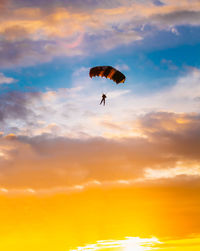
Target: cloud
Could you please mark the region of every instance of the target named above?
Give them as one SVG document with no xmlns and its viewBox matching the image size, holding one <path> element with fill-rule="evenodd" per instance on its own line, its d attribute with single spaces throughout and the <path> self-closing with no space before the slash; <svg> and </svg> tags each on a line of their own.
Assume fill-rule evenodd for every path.
<svg viewBox="0 0 200 251">
<path fill-rule="evenodd" d="M 187 167 L 189 166 L 181 166 L 178 162 L 178 164 L 175 168 L 161 169 L 156 169 L 156 170 L 148 168 L 145 171 L 145 178 L 148 179 L 154 179 L 152 180 L 159 179 L 164 179 L 175 178 L 175 177 L 184 175 L 187 176 L 200 176 L 200 167 L 199 165 L 195 166 L 190 166 L 190 168 Z"/>
<path fill-rule="evenodd" d="M 10 84 L 16 82 L 16 80 L 10 77 L 6 77 L 3 73 L 0 73 L 0 85 L 3 84 Z"/>
<path fill-rule="evenodd" d="M 96 179 L 100 183 L 117 181 L 122 180 L 127 181 L 132 180 L 130 184 L 141 180 L 142 183 L 149 179 L 172 179 L 178 177 L 185 176 L 190 177 L 190 180 L 200 176 L 200 172 L 198 167 L 200 162 L 200 125 L 200 118 L 199 114 L 187 114 L 181 115 L 173 113 L 159 112 L 161 113 L 148 114 L 138 120 L 138 128 L 144 137 L 129 137 L 118 139 L 95 138 L 77 139 L 72 139 L 65 137 L 54 137 L 50 134 L 44 134 L 36 137 L 18 136 L 12 136 L 1 137 L 0 142 L 0 149 L 1 155 L 0 160 L 2 168 L 1 184 L 4 188 L 29 187 L 35 189 L 81 185 Z"/>
<path fill-rule="evenodd" d="M 157 25 L 160 26 L 162 25 L 166 27 L 168 26 L 172 26 L 189 25 L 199 26 L 200 24 L 199 11 L 199 7 L 197 12 L 197 10 L 192 11 L 192 10 L 175 11 L 170 13 L 160 14 L 156 14 L 152 16 L 152 22 Z M 178 34 L 175 28 L 172 28 L 172 33 L 173 31 L 176 35 Z"/>
<path fill-rule="evenodd" d="M 123 71 L 129 71 L 130 69 L 130 67 L 126 64 L 119 64 L 115 66 L 118 70 Z"/>
<path fill-rule="evenodd" d="M 70 249 L 70 251 L 74 251 L 83 250 L 81 251 L 90 250 L 92 251 L 99 250 L 114 248 L 116 250 L 127 249 L 125 250 L 135 249 L 149 250 L 155 246 L 157 245 L 155 244 L 161 243 L 158 239 L 154 237 L 155 238 L 144 239 L 137 237 L 128 237 L 124 239 L 126 240 L 101 240 L 94 244 L 89 244 L 82 247 L 78 247 L 77 249 Z"/>
<path fill-rule="evenodd" d="M 106 80 L 101 81 L 88 79 L 88 70 L 84 68 L 74 74 L 72 88 L 67 88 L 41 93 L 20 93 L 14 92 L 1 94 L 0 103 L 0 118 L 1 122 L 0 145 L 0 165 L 2 169 L 0 179 L 3 188 L 23 188 L 40 189 L 75 186 L 84 186 L 91 181 L 96 180 L 105 186 L 105 182 L 112 184 L 120 184 L 120 180 L 125 184 L 145 183 L 151 179 L 166 182 L 170 180 L 185 180 L 186 176 L 190 181 L 199 177 L 197 168 L 200 162 L 200 122 L 198 94 L 199 92 L 200 74 L 198 69 L 192 69 L 186 74 L 178 79 L 173 85 L 145 96 L 136 94 L 120 86 L 116 89 L 115 85 L 108 85 Z M 106 108 L 99 105 L 99 92 L 105 85 L 108 90 L 108 99 Z M 84 81 L 84 86 L 80 84 Z"/>
<path fill-rule="evenodd" d="M 39 135 L 43 133 L 50 133 L 55 136 L 62 136 L 75 138 L 94 137 L 99 136 L 109 138 L 117 137 L 117 138 L 137 136 L 142 136 L 138 126 L 137 121 L 139 116 L 147 114 L 157 114 L 161 111 L 166 113 L 170 117 L 166 119 L 172 119 L 170 113 L 183 113 L 194 114 L 199 112 L 199 110 L 200 74 L 199 69 L 191 69 L 185 74 L 177 79 L 176 82 L 160 90 L 147 94 L 140 93 L 136 94 L 133 90 L 127 89 L 126 84 L 117 86 L 116 85 L 108 84 L 106 79 L 88 79 L 88 73 L 89 69 L 83 68 L 74 71 L 73 78 L 72 88 L 62 88 L 55 91 L 49 91 L 42 93 L 16 93 L 1 94 L 0 108 L 1 120 L 4 124 L 4 129 L 6 133 L 12 133 L 21 134 L 29 136 Z M 106 110 L 99 105 L 102 91 L 106 92 L 108 97 L 107 101 Z M 151 119 L 150 115 L 147 119 Z"/>
<path fill-rule="evenodd" d="M 33 108 L 34 101 L 39 98 L 40 94 L 38 93 L 25 93 L 13 92 L 9 93 L 2 93 L 0 96 L 1 96 L 0 103 L 0 118 L 1 128 L 5 133 L 8 128 L 14 129 L 18 132 L 18 127 L 22 126 L 25 123 L 27 126 L 30 122 L 30 127 L 34 122 L 33 117 L 35 117 L 34 112 L 32 108 Z"/>
<path fill-rule="evenodd" d="M 145 135 L 146 135 L 151 139 L 158 145 L 160 145 L 160 151 L 164 150 L 165 151 L 170 149 L 171 152 L 176 155 L 182 157 L 182 159 L 187 158 L 199 160 L 199 150 L 198 150 L 200 146 L 199 142 L 200 138 L 199 127 L 199 114 L 184 114 L 160 113 L 153 113 L 144 116 L 140 121 L 140 127 Z"/>
<path fill-rule="evenodd" d="M 47 44 L 43 42 L 35 42 L 31 40 L 22 40 L 24 41 L 19 41 L 15 42 L 11 41 L 1 41 L 0 44 L 0 55 L 1 59 L 0 62 L 0 66 L 1 68 L 17 66 L 22 65 L 33 65 L 39 62 L 45 62 L 49 61 L 53 58 L 51 54 L 47 51 L 51 48 L 49 48 L 48 44 Z"/>
<path fill-rule="evenodd" d="M 196 235 L 185 236 L 185 239 L 182 235 L 182 237 L 174 238 L 167 238 L 158 240 L 158 239 L 154 237 L 152 238 L 148 238 L 144 239 L 137 237 L 128 237 L 123 240 L 105 240 L 97 241 L 97 242 L 93 244 L 89 244 L 72 250 L 72 249 L 69 251 L 74 251 L 83 250 L 81 251 L 89 250 L 93 251 L 98 250 L 102 250 L 106 248 L 115 248 L 116 250 L 120 250 L 123 248 L 126 250 L 135 250 L 133 249 L 144 250 L 165 249 L 165 248 L 169 249 L 186 248 L 190 248 L 194 247 L 194 250 L 197 250 L 199 247 L 199 240 L 200 240 L 199 236 L 195 234 Z"/>
<path fill-rule="evenodd" d="M 4 13 L 1 17 L 1 21 L 0 34 L 1 38 L 0 47 L 0 67 L 10 67 L 18 65 L 28 66 L 40 62 L 47 62 L 58 56 L 64 56 L 68 57 L 75 56 L 87 56 L 95 49 L 96 53 L 108 51 L 119 46 L 126 46 L 143 39 L 156 29 L 146 32 L 142 27 L 147 24 L 154 27 L 158 30 L 167 30 L 171 31 L 177 35 L 178 33 L 176 26 L 183 25 L 192 25 L 199 26 L 200 22 L 199 18 L 200 6 L 198 1 L 187 2 L 165 1 L 163 5 L 158 1 L 125 1 L 121 0 L 108 2 L 104 1 L 88 1 L 83 4 L 80 0 L 74 1 L 61 1 L 52 2 L 47 9 L 46 1 L 24 1 L 9 1 L 4 3 Z"/>
</svg>

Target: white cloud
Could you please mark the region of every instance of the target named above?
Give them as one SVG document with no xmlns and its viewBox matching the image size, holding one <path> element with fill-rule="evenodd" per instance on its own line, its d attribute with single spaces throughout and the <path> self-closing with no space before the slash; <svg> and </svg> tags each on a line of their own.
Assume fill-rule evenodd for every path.
<svg viewBox="0 0 200 251">
<path fill-rule="evenodd" d="M 134 237 L 127 237 L 123 240 L 104 240 L 98 241 L 94 244 L 89 244 L 85 246 L 81 247 L 76 248 L 78 249 L 69 250 L 72 251 L 80 251 L 78 250 L 84 251 L 88 250 L 89 251 L 103 250 L 106 249 L 115 248 L 115 250 L 122 250 L 120 249 L 127 250 L 144 250 L 142 251 L 148 250 L 152 250 L 155 245 L 161 243 L 158 239 L 154 237 L 150 238 L 146 238 Z"/>
<path fill-rule="evenodd" d="M 183 166 L 187 164 L 183 163 L 182 165 L 177 165 L 176 167 L 172 168 L 160 168 L 156 169 L 148 168 L 145 170 L 145 174 L 144 176 L 147 180 L 150 179 L 150 180 L 161 179 L 165 178 L 166 179 L 171 178 L 171 179 L 181 175 L 192 176 L 200 176 L 200 164 L 192 166 L 191 165 L 185 166 Z"/>
<path fill-rule="evenodd" d="M 6 77 L 3 73 L 0 73 L 0 84 L 10 84 L 16 82 L 16 80 L 10 77 Z"/>
<path fill-rule="evenodd" d="M 7 133 L 13 133 L 29 135 L 38 135 L 44 133 L 50 133 L 57 136 L 80 137 L 96 136 L 111 137 L 135 136 L 139 134 L 136 122 L 139 116 L 152 112 L 165 111 L 165 112 L 186 113 L 199 112 L 200 102 L 200 69 L 193 69 L 184 76 L 179 77 L 174 84 L 153 93 L 147 94 L 134 94 L 134 84 L 131 90 L 129 83 L 117 85 L 110 80 L 103 78 L 89 78 L 86 69 L 81 69 L 78 73 L 77 70 L 74 74 L 72 89 L 65 88 L 54 91 L 49 91 L 32 98 L 30 95 L 25 98 L 26 102 L 21 105 L 20 110 L 23 116 L 16 119 L 11 109 L 17 109 L 13 102 L 9 110 L 9 120 L 4 127 Z M 106 106 L 100 106 L 99 104 L 103 91 L 107 94 Z M 9 131 L 9 128 L 16 128 L 20 131 Z M 25 113 L 28 113 L 29 117 L 25 116 Z M 25 106 L 26 110 L 22 107 Z"/>
<path fill-rule="evenodd" d="M 177 31 L 179 30 L 174 27 L 172 27 L 171 30 L 171 32 L 178 36 L 179 35 L 181 34 Z"/>
<path fill-rule="evenodd" d="M 130 67 L 126 64 L 118 64 L 114 67 L 117 69 L 121 71 L 125 70 L 123 71 L 129 71 L 130 69 Z"/>
</svg>

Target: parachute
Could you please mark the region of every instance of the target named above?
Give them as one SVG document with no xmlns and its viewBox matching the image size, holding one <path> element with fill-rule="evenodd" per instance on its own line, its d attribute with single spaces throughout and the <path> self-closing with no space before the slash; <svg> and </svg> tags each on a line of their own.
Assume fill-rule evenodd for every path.
<svg viewBox="0 0 200 251">
<path fill-rule="evenodd" d="M 124 83 L 126 78 L 124 74 L 122 74 L 122 73 L 111 66 L 98 66 L 91 68 L 89 74 L 91 78 L 97 76 L 104 77 L 108 78 L 112 80 L 117 84 L 122 83 Z"/>
</svg>

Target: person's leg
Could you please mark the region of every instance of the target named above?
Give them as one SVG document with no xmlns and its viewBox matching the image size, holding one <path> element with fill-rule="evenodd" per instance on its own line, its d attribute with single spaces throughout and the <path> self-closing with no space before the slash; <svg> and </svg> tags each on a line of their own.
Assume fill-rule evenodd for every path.
<svg viewBox="0 0 200 251">
<path fill-rule="evenodd" d="M 105 99 L 103 100 L 104 102 L 104 107 L 105 105 Z"/>
<path fill-rule="evenodd" d="M 103 98 L 100 103 L 100 106 L 102 104 L 103 100 Z"/>
</svg>

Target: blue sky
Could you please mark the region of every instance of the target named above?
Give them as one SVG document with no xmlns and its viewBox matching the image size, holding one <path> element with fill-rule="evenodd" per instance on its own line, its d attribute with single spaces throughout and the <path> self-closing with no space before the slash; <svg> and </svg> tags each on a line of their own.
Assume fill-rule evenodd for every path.
<svg viewBox="0 0 200 251">
<path fill-rule="evenodd" d="M 72 84 L 73 72 L 82 67 L 88 68 L 98 65 L 111 65 L 115 66 L 122 65 L 128 65 L 122 70 L 127 76 L 128 87 L 138 92 L 146 92 L 154 90 L 173 84 L 174 79 L 184 74 L 192 67 L 198 68 L 200 63 L 199 55 L 200 51 L 200 35 L 199 28 L 195 26 L 182 26 L 177 28 L 178 34 L 168 31 L 153 31 L 153 27 L 150 27 L 151 31 L 143 40 L 123 46 L 119 46 L 108 51 L 90 51 L 87 55 L 71 57 L 57 57 L 45 63 L 38 62 L 31 66 L 19 66 L 3 67 L 1 71 L 5 75 L 18 80 L 11 85 L 2 84 L 0 91 L 5 92 L 14 90 L 21 91 L 40 91 L 44 92 L 50 89 L 55 90 L 61 88 L 69 88 Z"/>
<path fill-rule="evenodd" d="M 120 124 L 127 120 L 136 120 L 137 116 L 131 117 L 132 111 L 123 112 L 124 107 L 133 107 L 134 114 L 144 114 L 155 111 L 186 112 L 196 112 L 198 108 L 198 80 L 200 64 L 199 54 L 200 50 L 199 2 L 194 0 L 178 2 L 169 0 L 162 1 L 138 1 L 120 0 L 111 2 L 101 1 L 88 1 L 83 4 L 78 0 L 74 1 L 60 0 L 46 8 L 43 1 L 15 1 L 9 0 L 2 3 L 3 12 L 1 17 L 2 25 L 0 32 L 1 39 L 0 44 L 0 91 L 3 101 L 7 97 L 13 97 L 13 101 L 7 101 L 11 110 L 18 106 L 15 99 L 15 94 L 23 96 L 24 102 L 18 109 L 18 120 L 12 120 L 12 116 L 6 112 L 5 105 L 2 105 L 2 117 L 5 133 L 15 133 L 24 134 L 27 129 L 31 135 L 44 132 L 46 127 L 52 124 L 58 127 L 62 127 L 61 134 L 69 133 L 73 127 L 83 128 L 83 133 L 90 134 L 86 124 L 91 122 L 91 116 L 98 121 L 100 117 L 107 118 Z M 124 85 L 116 85 L 111 81 L 100 78 L 90 79 L 88 73 L 90 68 L 97 65 L 111 65 L 122 71 L 126 76 L 126 81 Z M 67 110 L 70 114 L 75 112 L 75 117 L 71 116 L 67 122 L 70 129 L 66 133 L 63 126 L 67 119 L 57 112 L 56 107 Z M 191 102 L 185 108 L 184 93 L 179 94 L 179 89 L 183 88 L 186 92 L 189 85 L 194 86 L 193 91 L 190 96 Z M 102 92 L 106 92 L 108 97 L 106 109 L 100 111 L 98 105 Z M 107 128 L 92 124 L 91 135 L 99 135 L 103 136 Z M 26 128 L 31 122 L 26 120 L 27 113 L 36 114 L 32 127 Z M 171 93 L 175 88 L 174 101 L 169 101 Z M 120 111 L 125 115 L 121 122 L 119 117 Z M 45 113 L 48 109 L 55 113 L 55 117 L 51 117 L 51 112 Z M 185 82 L 191 78 L 191 83 Z M 159 97 L 165 95 L 165 100 Z M 37 101 L 34 92 L 38 95 Z M 41 122 L 43 128 L 40 132 Z M 77 133 L 73 130 L 72 134 Z M 114 103 L 118 103 L 119 107 Z"/>
<path fill-rule="evenodd" d="M 139 243 L 160 245 L 159 238 L 163 236 L 166 249 L 174 245 L 182 248 L 185 243 L 190 247 L 198 250 L 200 231 L 199 208 L 200 179 L 200 0 L 4 0 L 0 0 L 0 203 L 0 222 L 4 222 L 0 231 L 0 250 L 7 250 L 44 250 L 85 250 L 96 250 L 99 244 L 103 247 L 117 247 L 131 250 L 142 247 Z M 89 77 L 89 68 L 99 65 L 111 65 L 127 75 L 125 83 L 117 85 L 110 79 Z M 103 91 L 107 95 L 106 106 L 99 105 Z M 148 239 L 155 235 L 158 239 Z M 13 215 L 13 207 L 17 211 Z"/>
<path fill-rule="evenodd" d="M 165 142 L 170 142 L 178 147 L 182 146 L 178 139 L 187 139 L 189 143 L 181 157 L 177 151 L 166 148 L 162 155 L 167 158 L 150 167 L 150 173 L 162 178 L 165 174 L 173 178 L 181 174 L 191 177 L 194 173 L 200 175 L 200 170 L 196 166 L 199 161 L 197 155 L 191 157 L 189 153 L 191 149 L 195 150 L 198 143 L 199 132 L 200 84 L 200 4 L 198 0 L 185 1 L 174 1 L 170 0 L 156 1 L 145 0 L 141 1 L 122 0 L 112 1 L 79 1 L 59 0 L 46 6 L 46 1 L 5 0 L 1 2 L 0 51 L 0 120 L 1 124 L 0 133 L 0 163 L 6 166 L 12 165 L 10 158 L 16 161 L 16 172 L 20 172 L 20 161 L 14 150 L 23 152 L 26 144 L 32 149 L 40 147 L 34 142 L 46 141 L 44 148 L 48 157 L 51 143 L 55 148 L 58 141 L 67 141 L 72 148 L 74 141 L 88 146 L 88 141 L 99 139 L 106 144 L 106 142 L 118 142 L 120 146 L 127 145 L 130 140 L 139 150 L 139 156 L 142 156 L 141 141 L 146 150 L 149 146 L 149 142 L 155 142 L 158 134 Z M 89 79 L 89 68 L 97 65 L 111 65 L 122 71 L 127 77 L 125 84 L 117 85 L 109 79 L 101 78 Z M 144 181 L 147 170 L 147 165 L 141 164 L 140 169 L 137 167 L 119 172 L 123 177 L 138 178 Z M 85 170 L 86 174 L 78 180 L 72 178 L 72 183 L 79 185 L 78 181 L 87 182 L 90 178 L 101 180 L 110 175 L 112 168 L 101 174 L 97 166 L 97 176 L 91 178 L 89 170 Z M 98 105 L 103 91 L 107 94 L 106 107 Z M 31 157 L 25 160 L 28 167 L 32 168 Z M 76 171 L 83 172 L 81 160 Z M 14 178 L 12 186 L 22 186 Z M 165 172 L 165 167 L 172 169 L 172 175 Z M 10 182 L 5 173 L 5 186 Z M 189 165 L 190 169 L 184 168 L 180 170 L 180 166 Z M 158 166 L 161 174 L 156 173 Z M 16 146 L 11 140 L 17 140 Z M 143 163 L 143 157 L 137 161 Z M 78 155 L 81 148 L 77 147 Z M 125 160 L 125 165 L 130 166 Z"/>
</svg>

